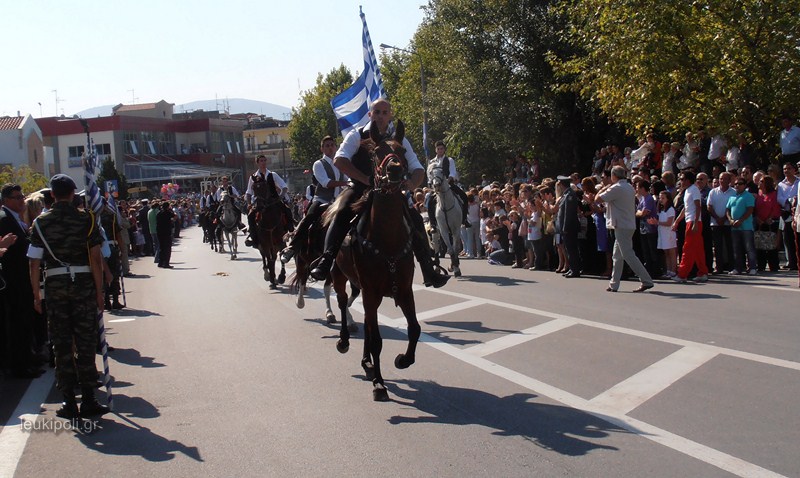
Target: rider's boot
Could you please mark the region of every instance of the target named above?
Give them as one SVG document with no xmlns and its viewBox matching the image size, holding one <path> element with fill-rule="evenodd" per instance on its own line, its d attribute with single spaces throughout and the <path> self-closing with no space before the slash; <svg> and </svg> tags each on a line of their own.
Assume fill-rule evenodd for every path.
<svg viewBox="0 0 800 478">
<path fill-rule="evenodd" d="M 325 239 L 325 251 L 314 268 L 310 272 L 310 276 L 317 280 L 325 280 L 329 274 L 342 243 L 350 227 L 350 220 L 354 217 L 352 213 L 347 213 L 348 210 L 340 210 L 336 215 L 331 223 Z"/>
<path fill-rule="evenodd" d="M 428 287 L 440 288 L 446 284 L 450 277 L 439 267 L 434 265 L 430 248 L 426 239 L 425 235 L 415 228 L 412 235 L 412 247 L 416 258 L 419 263 L 425 286 Z"/>
<path fill-rule="evenodd" d="M 248 221 L 248 236 L 245 241 L 245 245 L 248 247 L 257 247 L 256 235 L 255 218 L 256 212 L 252 211 L 247 215 Z"/>
</svg>

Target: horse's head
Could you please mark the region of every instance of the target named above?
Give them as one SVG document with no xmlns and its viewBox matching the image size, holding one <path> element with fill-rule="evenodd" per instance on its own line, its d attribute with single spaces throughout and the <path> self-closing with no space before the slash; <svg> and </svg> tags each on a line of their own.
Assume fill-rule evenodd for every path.
<svg viewBox="0 0 800 478">
<path fill-rule="evenodd" d="M 227 191 L 223 190 L 220 195 L 220 203 L 224 205 L 225 205 L 231 201 L 231 197 L 228 193 Z"/>
<path fill-rule="evenodd" d="M 383 189 L 396 189 L 405 178 L 408 169 L 405 157 L 405 149 L 402 145 L 404 137 L 404 126 L 402 122 L 398 121 L 394 134 L 388 138 L 380 136 L 374 123 L 370 127 L 370 138 L 374 145 L 372 152 L 372 156 L 375 170 L 376 186 L 380 186 Z"/>
<path fill-rule="evenodd" d="M 444 170 L 440 167 L 435 167 L 430 170 L 429 174 L 432 188 L 438 194 L 448 189 L 449 185 L 444 176 Z"/>
</svg>

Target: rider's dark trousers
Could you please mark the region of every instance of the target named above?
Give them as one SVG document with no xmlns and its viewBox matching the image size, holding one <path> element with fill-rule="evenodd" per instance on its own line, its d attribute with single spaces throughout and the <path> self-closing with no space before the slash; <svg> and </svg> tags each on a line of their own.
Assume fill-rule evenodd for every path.
<svg viewBox="0 0 800 478">
<path fill-rule="evenodd" d="M 307 237 L 309 227 L 317 221 L 321 215 L 323 210 L 323 203 L 318 200 L 314 200 L 309 207 L 307 213 L 297 226 L 295 234 L 289 246 L 289 247 L 294 248 L 299 247 Z"/>
<path fill-rule="evenodd" d="M 342 190 L 340 201 L 342 201 L 341 209 L 338 211 L 329 227 L 325 240 L 325 253 L 333 257 L 337 255 L 342 243 L 350 228 L 350 224 L 355 215 L 351 207 L 354 202 L 362 196 L 365 188 L 357 187 L 349 187 Z M 311 213 L 311 209 L 309 209 L 309 214 Z"/>
</svg>

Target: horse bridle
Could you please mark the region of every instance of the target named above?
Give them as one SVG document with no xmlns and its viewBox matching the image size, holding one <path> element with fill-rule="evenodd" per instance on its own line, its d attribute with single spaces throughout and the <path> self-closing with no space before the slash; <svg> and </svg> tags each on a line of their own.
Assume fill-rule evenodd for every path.
<svg viewBox="0 0 800 478">
<path fill-rule="evenodd" d="M 408 169 L 407 162 L 404 157 L 399 156 L 393 152 L 388 154 L 380 161 L 373 150 L 372 159 L 374 167 L 375 185 L 375 189 L 385 193 L 390 193 L 397 192 L 400 188 L 404 180 L 405 173 Z M 402 166 L 404 173 L 397 178 L 391 178 L 387 171 L 388 167 L 392 161 L 399 163 Z"/>
</svg>

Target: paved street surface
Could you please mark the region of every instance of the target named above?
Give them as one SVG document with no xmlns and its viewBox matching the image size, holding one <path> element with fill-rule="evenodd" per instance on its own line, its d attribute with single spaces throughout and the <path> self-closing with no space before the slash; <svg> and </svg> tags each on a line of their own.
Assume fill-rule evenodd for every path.
<svg viewBox="0 0 800 478">
<path fill-rule="evenodd" d="M 305 309 L 297 309 L 286 288 L 271 292 L 263 280 L 257 251 L 245 247 L 235 262 L 201 244 L 199 227 L 184 232 L 173 252 L 174 270 L 157 269 L 151 258 L 137 259 L 131 268 L 139 277 L 125 279 L 128 310 L 105 315 L 109 332 L 115 411 L 89 432 L 32 430 L 31 423 L 53 424 L 59 400 L 51 372 L 32 382 L 1 381 L 0 477 L 42 477 L 64 469 L 70 476 L 348 476 L 635 477 L 800 476 L 800 326 L 798 276 L 785 273 L 755 277 L 713 277 L 708 284 L 677 284 L 661 281 L 648 294 L 629 293 L 639 284 L 625 281 L 617 294 L 605 293 L 606 282 L 595 278 L 568 280 L 557 274 L 490 266 L 483 261 L 462 261 L 463 277 L 438 290 L 425 289 L 417 276 L 416 302 L 423 333 L 415 365 L 403 371 L 393 367 L 394 357 L 406 349 L 405 320 L 390 299 L 382 304 L 383 370 L 392 401 L 376 403 L 360 366 L 361 331 L 343 356 L 334 349 L 339 329 L 327 325 L 320 287 L 311 288 Z M 359 301 L 353 315 L 361 323 Z"/>
</svg>

